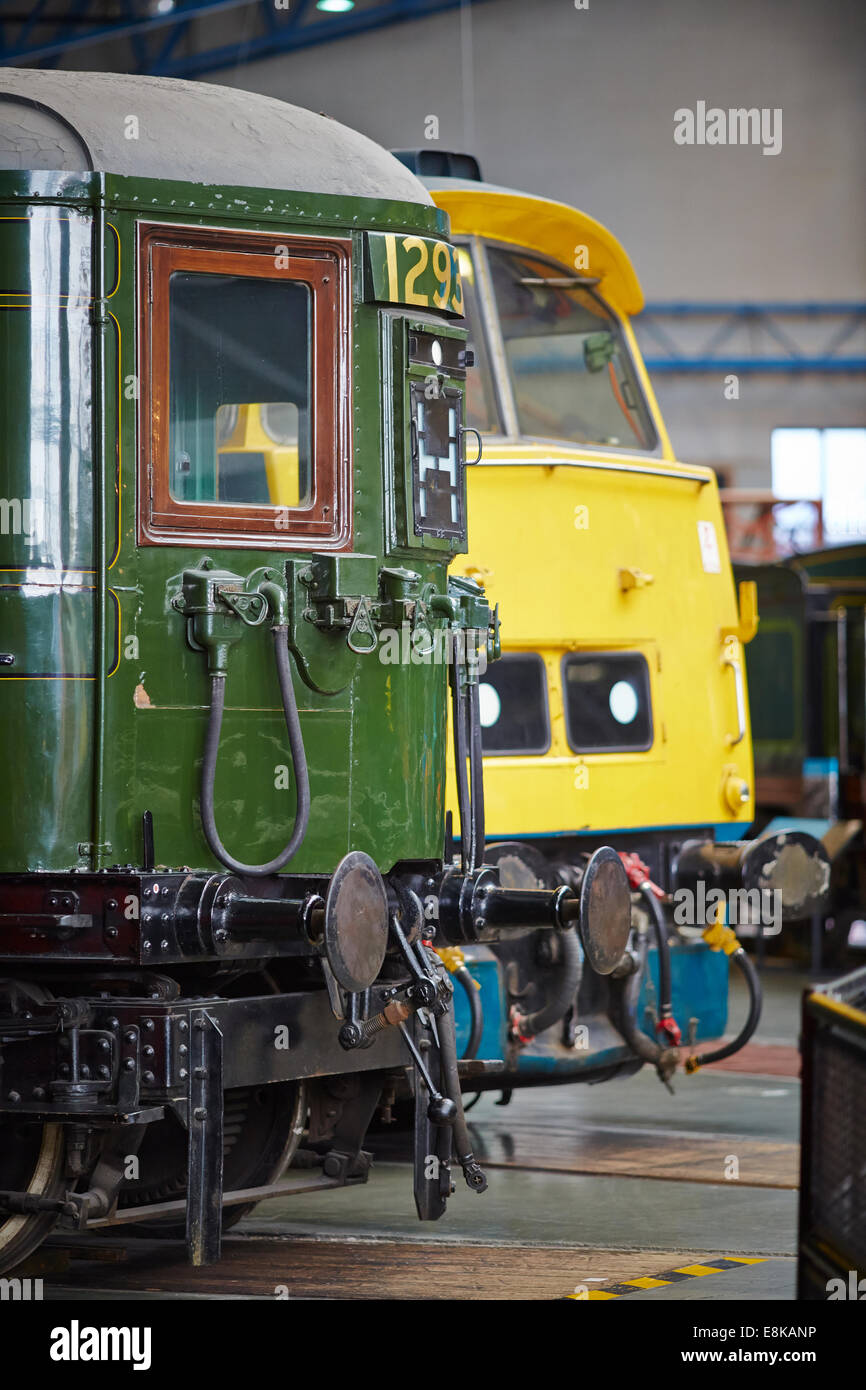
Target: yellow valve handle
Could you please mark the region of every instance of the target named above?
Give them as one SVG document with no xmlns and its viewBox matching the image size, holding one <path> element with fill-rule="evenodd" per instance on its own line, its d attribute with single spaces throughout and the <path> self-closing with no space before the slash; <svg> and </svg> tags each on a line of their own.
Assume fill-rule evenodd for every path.
<svg viewBox="0 0 866 1390">
<path fill-rule="evenodd" d="M 741 944 L 732 928 L 721 922 L 717 922 L 704 929 L 703 938 L 713 951 L 723 950 L 729 956 L 739 949 Z"/>
<path fill-rule="evenodd" d="M 461 948 L 456 946 L 434 948 L 448 970 L 452 974 L 465 965 L 465 956 Z M 473 978 L 472 982 L 477 990 L 481 991 L 481 984 Z"/>
</svg>

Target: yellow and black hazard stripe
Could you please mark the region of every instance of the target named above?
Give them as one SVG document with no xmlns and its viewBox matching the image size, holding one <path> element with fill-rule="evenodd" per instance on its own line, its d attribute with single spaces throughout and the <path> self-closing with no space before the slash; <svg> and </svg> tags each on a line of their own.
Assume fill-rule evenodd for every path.
<svg viewBox="0 0 866 1390">
<path fill-rule="evenodd" d="M 578 1301 L 603 1301 L 617 1298 L 643 1290 L 653 1289 L 713 1274 L 725 1270 L 764 1262 L 764 1257 L 731 1256 L 688 1265 L 649 1276 L 644 1276 L 608 1284 L 601 1287 L 568 1294 L 567 1298 Z"/>
</svg>

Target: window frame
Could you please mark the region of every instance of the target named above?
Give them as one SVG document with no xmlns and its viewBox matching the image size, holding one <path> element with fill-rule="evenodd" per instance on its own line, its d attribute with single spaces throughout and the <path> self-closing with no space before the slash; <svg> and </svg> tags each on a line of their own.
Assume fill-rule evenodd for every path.
<svg viewBox="0 0 866 1390">
<path fill-rule="evenodd" d="M 496 664 L 499 668 L 509 658 L 536 661 L 541 671 L 541 685 L 543 697 L 543 712 L 545 739 L 543 746 L 526 749 L 500 749 L 492 750 L 483 748 L 484 729 L 482 727 L 482 742 L 483 758 L 533 758 L 547 755 L 552 747 L 552 728 L 549 673 L 546 660 L 539 652 L 522 650 L 514 651 L 502 651 Z M 488 674 L 489 668 L 479 678 L 482 683 Z"/>
<path fill-rule="evenodd" d="M 493 281 L 493 274 L 488 253 L 492 250 L 531 257 L 547 265 L 560 276 L 576 277 L 576 272 L 547 253 L 519 242 L 507 242 L 480 234 L 467 239 L 458 237 L 455 241 L 471 251 L 476 275 L 476 293 L 485 332 L 491 371 L 504 433 L 484 436 L 490 439 L 499 438 L 510 444 L 528 441 L 540 445 L 549 445 L 592 456 L 600 454 L 624 457 L 663 458 L 662 432 L 655 405 L 648 394 L 640 370 L 643 364 L 636 355 L 626 330 L 627 318 L 599 292 L 593 277 L 586 277 L 587 283 L 579 286 L 596 301 L 610 318 L 620 347 L 633 373 L 634 382 L 653 434 L 652 446 L 616 445 L 592 441 L 580 442 L 559 437 L 525 433 L 521 430 L 518 410 Z"/>
<path fill-rule="evenodd" d="M 269 233 L 155 223 L 139 225 L 139 358 L 138 541 L 139 545 L 229 543 L 233 548 L 325 550 L 350 549 L 352 541 L 351 444 L 348 402 L 351 302 L 351 240 L 336 238 L 317 238 L 274 231 Z M 305 283 L 311 294 L 310 418 L 312 493 L 309 505 L 286 509 L 275 504 L 183 502 L 173 498 L 169 485 L 170 371 L 169 353 L 170 275 L 175 271 Z M 288 253 L 289 270 L 277 269 L 276 257 Z"/>
<path fill-rule="evenodd" d="M 653 686 L 650 664 L 645 653 L 636 648 L 601 649 L 569 651 L 562 656 L 560 663 L 560 680 L 565 736 L 570 751 L 577 756 L 628 754 L 651 752 L 655 742 L 655 724 L 653 702 Z M 567 678 L 567 665 L 568 661 L 593 659 L 608 660 L 618 657 L 638 657 L 643 663 L 645 670 L 649 720 L 648 741 L 640 743 L 617 744 L 603 746 L 579 747 L 572 734 Z"/>
<path fill-rule="evenodd" d="M 475 347 L 486 359 L 492 398 L 492 413 L 494 417 L 494 428 L 480 431 L 482 439 L 495 440 L 509 437 L 506 426 L 508 408 L 503 392 L 502 373 L 498 368 L 495 356 L 497 346 L 491 335 L 490 320 L 490 303 L 492 291 L 485 278 L 488 274 L 486 256 L 481 237 L 459 235 L 454 238 L 455 248 L 468 256 L 473 268 L 471 291 L 477 311 L 477 331 L 478 343 L 470 344 L 467 337 L 467 346 Z M 465 326 L 468 334 L 469 318 L 465 312 L 466 286 L 465 278 L 463 283 L 464 303 L 464 313 L 460 321 Z M 472 371 L 481 368 L 477 358 L 477 366 Z M 507 379 L 507 366 L 504 373 Z M 468 419 L 468 401 L 466 412 Z"/>
</svg>

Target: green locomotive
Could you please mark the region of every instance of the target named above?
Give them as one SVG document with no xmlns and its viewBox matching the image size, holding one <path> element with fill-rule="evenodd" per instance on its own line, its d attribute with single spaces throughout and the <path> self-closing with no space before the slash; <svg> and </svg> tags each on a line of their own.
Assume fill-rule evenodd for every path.
<svg viewBox="0 0 866 1390">
<path fill-rule="evenodd" d="M 791 826 L 821 837 L 831 861 L 829 901 L 813 922 L 811 955 L 814 968 L 855 962 L 866 943 L 863 921 L 866 898 L 866 862 L 863 851 L 863 826 L 866 819 L 866 545 L 848 544 L 793 556 L 773 564 L 735 566 L 738 578 L 757 581 L 761 619 L 758 634 L 747 655 L 756 780 L 757 830 L 779 831 Z M 789 947 L 802 956 L 803 950 L 790 940 Z"/>
<path fill-rule="evenodd" d="M 222 1225 L 265 1194 L 363 1181 L 370 1165 L 363 1141 L 374 1110 L 408 1080 L 415 1097 L 415 1199 L 422 1219 L 441 1216 L 449 1191 L 452 1147 L 472 1191 L 485 1188 L 463 1118 L 450 982 L 431 941 L 487 940 L 512 927 L 545 926 L 626 944 L 629 886 L 617 856 L 603 850 L 579 889 L 510 893 L 484 868 L 477 673 L 497 648 L 497 621 L 475 583 L 447 578 L 449 560 L 466 546 L 464 389 L 468 363 L 459 272 L 444 216 L 406 168 L 369 141 L 327 119 L 248 93 L 149 78 L 9 70 L 0 71 L 0 320 L 3 404 L 0 458 L 0 735 L 8 798 L 0 852 L 0 1269 L 16 1264 L 55 1226 L 183 1229 L 194 1261 L 217 1258 Z M 469 847 L 458 862 L 445 853 L 445 748 L 449 683 L 467 772 L 461 805 Z"/>
</svg>

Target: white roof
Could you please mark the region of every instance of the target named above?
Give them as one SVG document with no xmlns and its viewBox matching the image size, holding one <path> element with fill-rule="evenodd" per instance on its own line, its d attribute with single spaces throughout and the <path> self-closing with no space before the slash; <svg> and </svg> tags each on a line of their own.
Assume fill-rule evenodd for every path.
<svg viewBox="0 0 866 1390">
<path fill-rule="evenodd" d="M 0 168 L 86 172 L 91 169 L 123 175 L 431 204 L 430 195 L 408 169 L 373 141 L 329 118 L 265 96 L 233 88 L 166 78 L 70 71 L 0 68 Z M 137 119 L 137 138 L 128 138 L 135 129 L 130 117 Z"/>
</svg>

